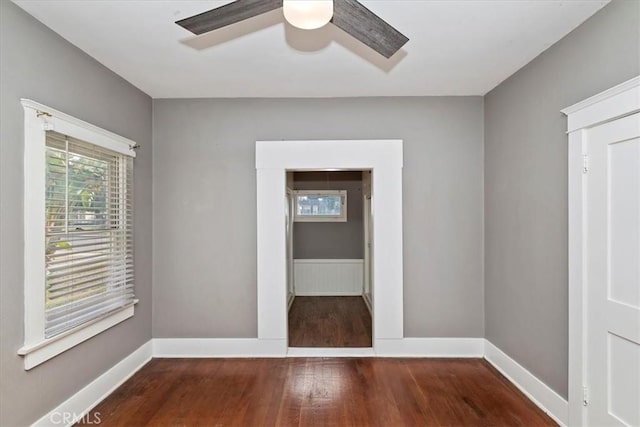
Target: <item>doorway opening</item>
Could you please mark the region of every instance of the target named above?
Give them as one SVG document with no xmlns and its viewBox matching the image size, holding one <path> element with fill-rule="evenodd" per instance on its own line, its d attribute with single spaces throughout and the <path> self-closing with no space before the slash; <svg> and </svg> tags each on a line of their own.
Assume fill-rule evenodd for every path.
<svg viewBox="0 0 640 427">
<path fill-rule="evenodd" d="M 287 255 L 288 337 L 289 347 L 358 348 L 372 348 L 372 282 L 371 265 L 373 242 L 371 220 L 372 175 L 371 170 L 287 171 L 286 178 L 287 205 L 286 248 Z"/>
<path fill-rule="evenodd" d="M 320 357 L 386 354 L 396 354 L 403 349 L 403 263 L 402 240 L 402 169 L 403 157 L 402 140 L 345 140 L 305 141 L 256 141 L 257 219 L 257 307 L 258 345 L 264 354 L 298 356 L 310 355 Z M 375 238 L 375 249 L 377 256 L 371 258 L 372 348 L 359 349 L 337 348 L 315 348 L 310 351 L 288 347 L 286 220 L 287 203 L 286 184 L 286 171 L 370 170 L 374 195 L 371 200 L 372 234 Z"/>
</svg>

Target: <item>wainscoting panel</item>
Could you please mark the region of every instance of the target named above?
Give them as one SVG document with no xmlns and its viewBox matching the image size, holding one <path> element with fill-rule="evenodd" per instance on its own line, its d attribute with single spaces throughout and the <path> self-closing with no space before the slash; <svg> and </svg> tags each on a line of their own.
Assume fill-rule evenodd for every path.
<svg viewBox="0 0 640 427">
<path fill-rule="evenodd" d="M 294 283 L 296 296 L 349 296 L 362 295 L 363 285 L 363 259 L 294 259 Z"/>
</svg>

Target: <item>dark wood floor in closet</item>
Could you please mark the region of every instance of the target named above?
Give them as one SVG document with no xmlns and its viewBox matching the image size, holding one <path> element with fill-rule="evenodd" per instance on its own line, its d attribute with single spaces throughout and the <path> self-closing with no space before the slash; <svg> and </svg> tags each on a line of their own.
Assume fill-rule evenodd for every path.
<svg viewBox="0 0 640 427">
<path fill-rule="evenodd" d="M 362 297 L 356 296 L 330 297 L 332 296 L 312 297 L 298 296 L 294 300 L 290 310 L 288 319 L 289 325 L 289 347 L 372 347 L 372 328 L 371 317 Z"/>
<path fill-rule="evenodd" d="M 483 359 L 280 358 L 274 359 L 154 359 L 93 410 L 85 419 L 91 421 L 100 418 L 102 427 L 113 426 L 305 426 L 385 426 L 547 426 L 556 424 Z"/>
</svg>

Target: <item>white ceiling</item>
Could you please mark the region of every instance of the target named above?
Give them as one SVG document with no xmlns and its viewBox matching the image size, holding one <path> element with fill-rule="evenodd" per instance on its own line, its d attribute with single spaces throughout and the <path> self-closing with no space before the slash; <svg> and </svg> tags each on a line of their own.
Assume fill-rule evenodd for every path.
<svg viewBox="0 0 640 427">
<path fill-rule="evenodd" d="M 154 98 L 247 97 L 333 97 L 358 96 L 483 95 L 572 30 L 606 4 L 609 0 L 445 0 L 362 0 L 363 4 L 411 39 L 402 50 L 387 60 L 331 25 L 312 31 L 298 30 L 285 23 L 279 10 L 197 37 L 176 25 L 174 21 L 228 3 L 224 1 L 126 0 L 13 0 L 22 8 L 69 41 Z"/>
</svg>

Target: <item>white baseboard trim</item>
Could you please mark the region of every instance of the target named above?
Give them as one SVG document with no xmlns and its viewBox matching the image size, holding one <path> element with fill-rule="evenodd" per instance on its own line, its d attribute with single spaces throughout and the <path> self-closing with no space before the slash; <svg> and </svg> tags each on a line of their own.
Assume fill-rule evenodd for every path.
<svg viewBox="0 0 640 427">
<path fill-rule="evenodd" d="M 518 388 L 534 403 L 558 423 L 562 426 L 568 425 L 568 402 L 544 383 L 522 366 L 486 339 L 485 341 L 485 353 L 484 358 Z"/>
<path fill-rule="evenodd" d="M 373 348 L 288 348 L 285 340 L 261 340 L 256 338 L 228 339 L 199 339 L 195 338 L 165 339 L 153 339 L 154 357 L 163 358 L 174 358 L 209 357 L 213 358 L 230 357 L 362 357 L 471 357 L 482 358 L 484 354 L 484 338 L 424 338 L 380 339 L 375 341 Z"/>
<path fill-rule="evenodd" d="M 291 293 L 289 293 L 288 296 L 287 311 L 289 311 L 290 310 L 295 298 L 295 294 Z"/>
<path fill-rule="evenodd" d="M 311 348 L 303 347 L 289 347 L 287 353 L 287 357 L 375 357 L 376 355 L 373 348 L 332 348 L 310 347 Z"/>
<path fill-rule="evenodd" d="M 484 358 L 518 388 L 535 404 L 562 426 L 568 425 L 568 402 L 527 370 L 487 340 L 483 338 L 423 338 L 379 339 L 375 341 L 374 348 L 288 348 L 285 339 L 263 340 L 255 338 L 225 339 L 169 338 L 151 339 L 96 379 L 34 423 L 36 427 L 71 425 L 80 419 L 149 361 L 152 357 L 163 358 L 176 358 L 199 357 L 203 358 L 246 357 L 446 357 Z"/>
<path fill-rule="evenodd" d="M 296 296 L 362 296 L 362 292 L 360 291 L 309 291 L 305 292 L 304 291 L 300 292 L 296 292 Z"/>
<path fill-rule="evenodd" d="M 242 357 L 286 357 L 287 353 L 287 342 L 283 339 L 279 339 L 267 340 L 255 338 L 209 338 L 205 339 L 193 338 L 180 338 L 176 339 L 166 338 L 157 338 L 153 340 L 153 356 L 159 358 L 190 358 L 194 357 L 209 358 Z"/>
<path fill-rule="evenodd" d="M 361 296 L 363 296 L 363 299 L 368 309 L 371 316 L 373 316 L 372 307 L 372 302 L 370 294 L 365 293 Z"/>
<path fill-rule="evenodd" d="M 151 339 L 86 386 L 37 421 L 32 425 L 37 427 L 52 426 L 66 426 L 73 425 L 147 363 L 152 359 L 153 351 Z"/>
<path fill-rule="evenodd" d="M 484 356 L 484 338 L 405 338 L 401 339 L 375 339 L 374 348 L 377 356 L 382 357 L 447 357 L 480 358 Z"/>
</svg>

